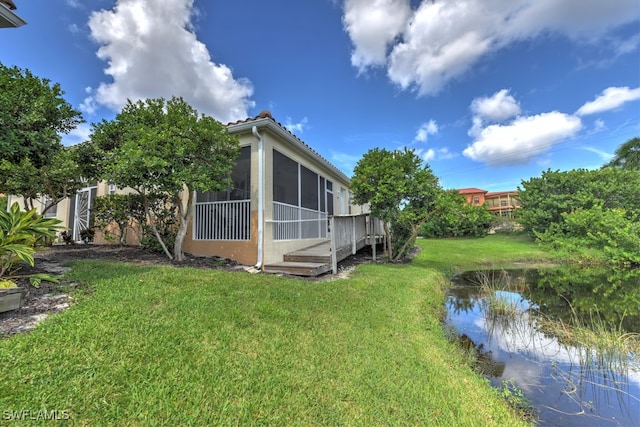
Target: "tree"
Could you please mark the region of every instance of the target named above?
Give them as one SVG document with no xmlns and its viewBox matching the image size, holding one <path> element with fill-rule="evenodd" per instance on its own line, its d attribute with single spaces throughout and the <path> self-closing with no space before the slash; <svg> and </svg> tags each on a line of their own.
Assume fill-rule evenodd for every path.
<svg viewBox="0 0 640 427">
<path fill-rule="evenodd" d="M 481 237 L 486 235 L 495 217 L 483 206 L 473 205 L 467 202 L 464 196 L 456 190 L 447 190 L 443 194 L 438 203 L 438 207 L 429 220 L 424 223 L 421 232 L 424 237 L 460 237 L 464 236 Z"/>
<path fill-rule="evenodd" d="M 67 133 L 83 122 L 82 115 L 63 99 L 63 92 L 59 85 L 33 75 L 29 70 L 23 70 L 16 67 L 7 67 L 0 63 L 0 151 L 2 155 L 0 162 L 0 193 L 22 195 L 25 200 L 25 209 L 33 208 L 33 200 L 44 195 L 57 202 L 64 193 L 76 191 L 70 183 L 79 181 L 79 177 L 71 177 L 77 170 L 70 167 L 70 153 L 66 153 L 61 143 L 61 133 Z"/>
<path fill-rule="evenodd" d="M 539 241 L 570 255 L 576 255 L 582 259 L 598 257 L 617 264 L 640 264 L 640 256 L 637 251 L 640 246 L 640 193 L 640 171 L 611 167 L 592 171 L 583 169 L 561 172 L 548 170 L 539 178 L 524 181 L 518 195 L 523 208 L 519 212 L 519 222 Z"/>
<path fill-rule="evenodd" d="M 34 203 L 42 196 L 46 196 L 46 205 L 41 210 L 42 215 L 65 198 L 71 196 L 86 185 L 82 177 L 81 169 L 76 160 L 76 146 L 66 147 L 54 153 L 50 162 L 38 168 L 27 157 L 15 166 L 7 162 L 0 162 L 0 173 L 4 178 L 4 190 L 9 194 L 19 195 L 23 197 L 25 210 L 30 210 L 35 207 Z"/>
<path fill-rule="evenodd" d="M 590 209 L 597 205 L 601 204 L 604 209 L 625 209 L 631 215 L 640 213 L 640 175 L 638 171 L 615 168 L 605 168 L 598 170 L 579 169 L 568 171 L 556 171 L 546 170 L 542 175 L 523 182 L 519 190 L 519 199 L 523 208 L 519 212 L 519 221 L 522 226 L 533 235 L 543 233 L 554 223 L 559 224 L 564 222 L 562 214 L 574 211 L 578 209 Z"/>
<path fill-rule="evenodd" d="M 640 170 L 640 137 L 635 137 L 622 144 L 616 149 L 614 158 L 603 167 L 619 167 L 625 169 L 631 169 Z"/>
<path fill-rule="evenodd" d="M 356 203 L 370 205 L 371 213 L 384 221 L 384 228 L 387 239 L 387 252 L 390 260 L 397 260 L 404 256 L 415 240 L 422 225 L 433 212 L 441 192 L 437 179 L 428 165 L 422 166 L 422 161 L 414 152 L 406 149 L 391 151 L 376 148 L 368 151 L 356 165 L 351 183 L 351 189 Z M 401 246 L 396 245 L 395 256 L 392 241 L 397 236 L 393 236 L 388 224 L 395 224 L 396 230 L 407 230 L 399 234 L 406 236 Z"/>
<path fill-rule="evenodd" d="M 142 196 L 149 225 L 168 258 L 181 262 L 184 258 L 182 245 L 192 213 L 194 191 L 218 191 L 228 188 L 231 184 L 230 174 L 239 153 L 239 140 L 230 135 L 225 127 L 213 118 L 201 115 L 181 98 L 174 97 L 167 101 L 163 98 L 151 99 L 134 103 L 130 101 L 113 120 L 94 124 L 91 139 L 91 147 L 82 147 L 82 155 L 93 160 L 96 167 L 96 175 L 120 187 L 130 187 Z M 166 195 L 177 213 L 177 233 L 172 254 L 163 240 L 157 227 L 151 204 L 159 194 Z"/>
</svg>

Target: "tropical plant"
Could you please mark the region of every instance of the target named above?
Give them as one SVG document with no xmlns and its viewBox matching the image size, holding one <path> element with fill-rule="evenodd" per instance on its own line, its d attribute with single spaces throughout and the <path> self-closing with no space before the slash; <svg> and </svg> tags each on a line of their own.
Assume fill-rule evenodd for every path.
<svg viewBox="0 0 640 427">
<path fill-rule="evenodd" d="M 56 231 L 60 229 L 60 221 L 54 218 L 44 218 L 38 215 L 35 209 L 26 212 L 20 210 L 18 203 L 13 203 L 7 212 L 0 211 L 0 281 L 11 281 L 22 276 L 17 275 L 17 264 L 24 263 L 34 266 L 35 262 L 33 255 L 36 251 L 35 245 L 39 239 L 55 237 Z M 27 275 L 34 286 L 38 285 L 42 280 L 55 281 L 57 279 L 45 274 Z"/>
<path fill-rule="evenodd" d="M 625 169 L 631 169 L 640 170 L 640 137 L 635 137 L 622 144 L 616 149 L 614 158 L 603 167 L 619 167 Z"/>
</svg>

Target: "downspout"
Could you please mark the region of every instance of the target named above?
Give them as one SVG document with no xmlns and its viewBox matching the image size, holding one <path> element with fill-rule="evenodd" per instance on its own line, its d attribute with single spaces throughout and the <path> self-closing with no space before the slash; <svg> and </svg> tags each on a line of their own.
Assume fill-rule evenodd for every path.
<svg viewBox="0 0 640 427">
<path fill-rule="evenodd" d="M 264 229 L 264 172 L 263 168 L 264 158 L 264 144 L 262 136 L 258 133 L 257 126 L 252 126 L 252 134 L 257 138 L 258 142 L 258 221 L 258 227 L 257 260 L 255 267 L 257 269 L 261 269 L 263 262 L 263 251 Z"/>
</svg>

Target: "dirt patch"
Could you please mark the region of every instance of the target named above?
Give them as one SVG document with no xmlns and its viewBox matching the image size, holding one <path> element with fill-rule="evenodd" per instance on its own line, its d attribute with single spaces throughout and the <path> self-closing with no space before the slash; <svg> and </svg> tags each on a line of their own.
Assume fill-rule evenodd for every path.
<svg viewBox="0 0 640 427">
<path fill-rule="evenodd" d="M 17 274 L 46 273 L 62 276 L 69 271 L 71 262 L 81 260 L 102 260 L 126 262 L 147 265 L 173 265 L 179 267 L 188 267 L 224 270 L 229 271 L 245 271 L 245 267 L 233 261 L 217 257 L 201 257 L 185 254 L 185 261 L 178 263 L 170 260 L 162 254 L 134 246 L 78 244 L 74 245 L 57 245 L 35 254 L 36 263 L 34 268 L 27 265 L 22 267 Z M 17 284 L 25 292 L 21 309 L 10 312 L 0 313 L 0 337 L 29 331 L 50 314 L 66 310 L 74 300 L 68 293 L 68 289 L 77 286 L 63 279 L 58 283 L 42 282 L 39 287 L 32 286 L 27 279 L 18 279 Z M 338 275 L 326 274 L 317 278 L 305 278 L 305 280 L 316 281 L 332 280 L 347 277 L 359 264 L 372 262 L 372 251 L 368 247 L 338 263 Z"/>
</svg>

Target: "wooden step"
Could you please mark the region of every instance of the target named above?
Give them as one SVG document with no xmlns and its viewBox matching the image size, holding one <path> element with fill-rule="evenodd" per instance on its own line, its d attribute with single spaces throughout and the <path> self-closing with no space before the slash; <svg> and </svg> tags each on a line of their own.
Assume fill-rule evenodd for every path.
<svg viewBox="0 0 640 427">
<path fill-rule="evenodd" d="M 284 255 L 283 258 L 285 262 L 295 262 L 318 263 L 331 263 L 331 257 L 329 254 L 325 255 L 293 252 Z"/>
<path fill-rule="evenodd" d="M 282 262 L 264 265 L 263 272 L 274 273 L 288 274 L 311 277 L 319 276 L 331 270 L 331 266 L 330 263 L 302 262 Z"/>
</svg>

